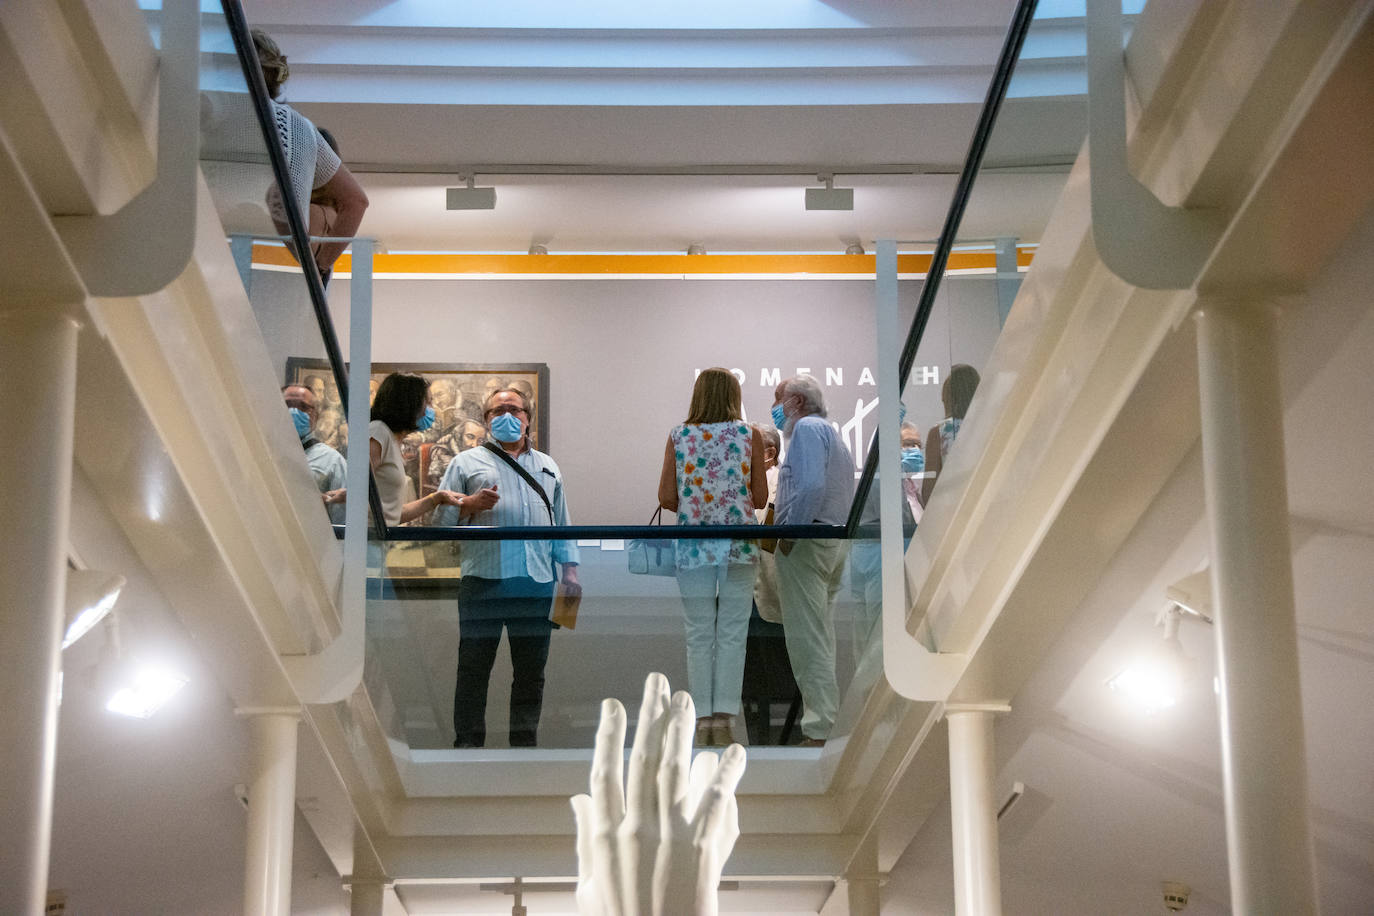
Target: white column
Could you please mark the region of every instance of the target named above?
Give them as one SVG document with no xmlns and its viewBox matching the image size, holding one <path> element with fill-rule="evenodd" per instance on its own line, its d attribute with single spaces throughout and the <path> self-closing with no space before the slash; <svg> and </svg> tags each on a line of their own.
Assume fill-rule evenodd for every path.
<svg viewBox="0 0 1374 916">
<path fill-rule="evenodd" d="M 382 879 L 372 879 L 355 877 L 349 879 L 350 898 L 350 916 L 383 916 L 385 892 L 390 883 Z"/>
<path fill-rule="evenodd" d="M 949 731 L 950 782 L 955 901 L 957 916 L 998 916 L 1001 912 L 997 818 L 997 806 L 993 795 L 995 778 L 993 726 L 996 712 L 1008 711 L 1006 706 L 951 706 L 946 708 Z"/>
<path fill-rule="evenodd" d="M 1276 308 L 1265 303 L 1206 300 L 1197 311 L 1202 440 L 1207 509 L 1211 528 L 1212 569 L 1220 691 L 1221 740 L 1232 907 L 1236 913 L 1316 913 L 1313 848 L 1308 820 L 1304 733 L 1301 704 L 1276 336 Z"/>
<path fill-rule="evenodd" d="M 249 720 L 252 748 L 252 770 L 248 793 L 247 850 L 245 860 L 244 908 L 245 916 L 288 916 L 290 909 L 297 753 L 298 709 L 240 709 L 237 714 Z"/>
<path fill-rule="evenodd" d="M 0 310 L 0 377 L 5 395 L 0 400 L 0 426 L 6 433 L 0 451 L 0 480 L 4 481 L 6 523 L 0 525 L 0 691 L 0 734 L 0 770 L 6 782 L 0 797 L 0 833 L 4 838 L 4 853 L 0 857 L 0 913 L 41 914 L 45 906 L 51 828 L 61 642 L 64 620 L 65 569 L 68 541 L 78 323 L 55 310 Z"/>
</svg>

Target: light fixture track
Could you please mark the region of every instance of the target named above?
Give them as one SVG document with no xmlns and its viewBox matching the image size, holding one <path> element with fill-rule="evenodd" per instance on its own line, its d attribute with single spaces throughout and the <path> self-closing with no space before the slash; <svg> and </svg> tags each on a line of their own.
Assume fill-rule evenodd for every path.
<svg viewBox="0 0 1374 916">
<path fill-rule="evenodd" d="M 822 173 L 848 178 L 868 176 L 952 176 L 960 173 L 955 165 L 927 163 L 885 163 L 844 165 L 803 163 L 752 164 L 748 163 L 642 165 L 624 163 L 503 163 L 462 164 L 446 163 L 409 164 L 356 161 L 347 161 L 347 165 L 353 174 L 386 174 L 481 175 L 491 177 L 528 176 L 645 177 L 813 177 Z M 1048 159 L 1041 161 L 984 165 L 983 173 L 1066 173 L 1072 165 L 1072 160 Z"/>
</svg>

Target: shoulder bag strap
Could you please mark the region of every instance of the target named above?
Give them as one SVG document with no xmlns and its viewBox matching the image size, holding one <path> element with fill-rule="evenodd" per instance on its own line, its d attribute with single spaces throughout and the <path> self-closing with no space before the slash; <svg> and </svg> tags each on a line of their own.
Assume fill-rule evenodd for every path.
<svg viewBox="0 0 1374 916">
<path fill-rule="evenodd" d="M 554 515 L 549 497 L 544 489 L 536 479 L 531 475 L 503 449 L 491 441 L 484 442 L 484 447 L 500 458 L 507 464 L 539 495 L 546 507 L 551 525 L 554 524 Z"/>
</svg>

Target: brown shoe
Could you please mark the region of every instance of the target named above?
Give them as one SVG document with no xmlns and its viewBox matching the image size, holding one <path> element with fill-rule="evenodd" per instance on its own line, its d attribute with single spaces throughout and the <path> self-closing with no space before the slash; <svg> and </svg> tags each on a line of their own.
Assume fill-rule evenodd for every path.
<svg viewBox="0 0 1374 916">
<path fill-rule="evenodd" d="M 817 738 L 804 737 L 796 746 L 806 748 L 822 748 L 826 745 L 826 740 Z"/>
<path fill-rule="evenodd" d="M 711 718 L 702 718 L 697 721 L 695 733 L 695 747 L 710 747 L 714 746 L 714 737 L 713 724 Z"/>
<path fill-rule="evenodd" d="M 733 742 L 731 727 L 729 720 L 714 719 L 711 729 L 711 736 L 713 746 L 722 748 L 729 747 Z"/>
</svg>

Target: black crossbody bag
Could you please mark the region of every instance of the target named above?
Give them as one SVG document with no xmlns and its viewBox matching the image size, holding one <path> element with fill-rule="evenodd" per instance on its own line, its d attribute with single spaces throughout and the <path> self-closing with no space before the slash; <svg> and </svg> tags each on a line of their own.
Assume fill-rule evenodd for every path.
<svg viewBox="0 0 1374 916">
<path fill-rule="evenodd" d="M 516 472 L 539 496 L 546 507 L 551 525 L 555 524 L 551 502 L 546 492 L 539 482 L 503 449 L 491 441 L 484 442 L 484 447 L 500 458 Z"/>
</svg>

